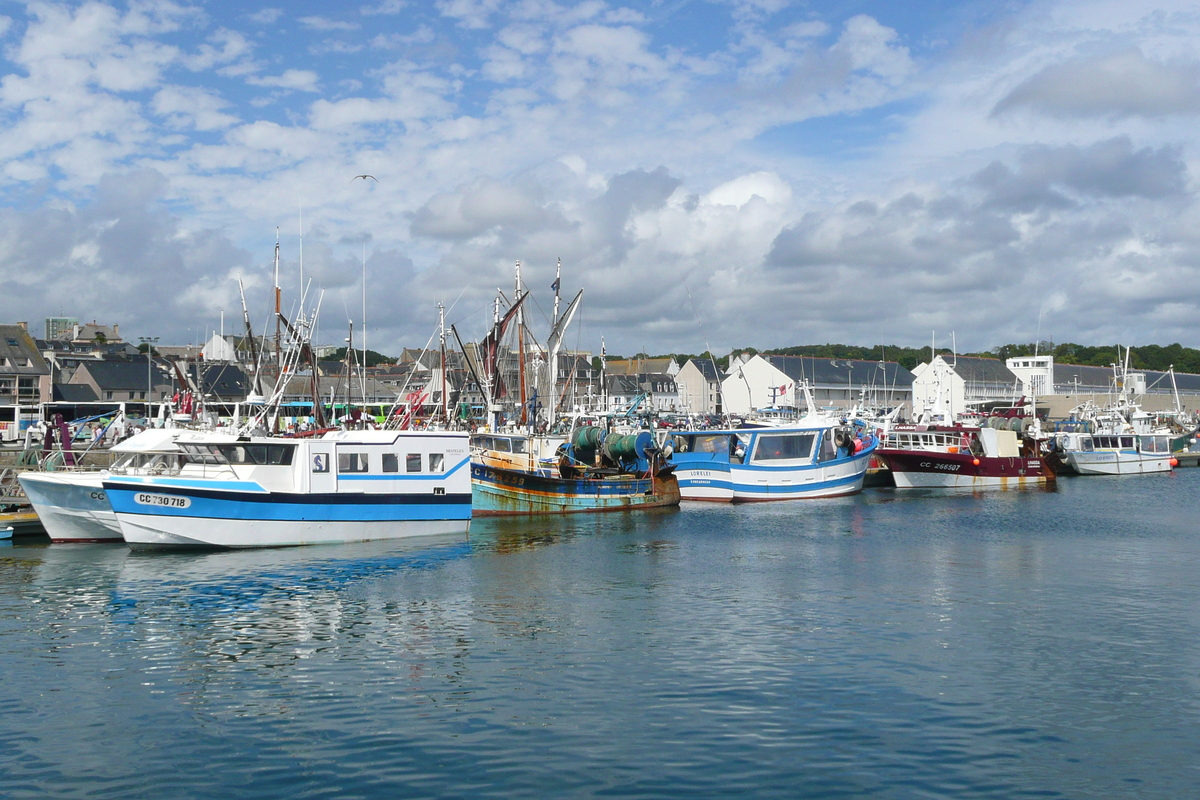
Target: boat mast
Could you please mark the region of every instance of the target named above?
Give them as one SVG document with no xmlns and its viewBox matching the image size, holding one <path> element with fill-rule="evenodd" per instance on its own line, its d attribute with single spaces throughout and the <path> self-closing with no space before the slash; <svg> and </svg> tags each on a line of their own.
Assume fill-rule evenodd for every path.
<svg viewBox="0 0 1200 800">
<path fill-rule="evenodd" d="M 518 377 L 521 408 L 519 421 L 522 426 L 528 423 L 527 409 L 527 397 L 524 342 L 525 338 L 525 331 L 523 309 L 519 309 L 517 319 L 518 358 L 519 362 L 518 369 Z M 517 260 L 515 266 L 515 280 L 514 297 L 521 297 L 521 262 Z"/>
<path fill-rule="evenodd" d="M 278 374 L 281 375 L 283 366 L 281 326 L 281 292 L 279 280 L 279 257 L 280 253 L 279 234 L 279 228 L 276 227 L 276 240 L 274 252 L 274 284 L 275 318 L 276 325 L 275 340 L 276 357 Z"/>
<path fill-rule="evenodd" d="M 601 409 L 604 413 L 608 411 L 608 403 L 606 379 L 606 346 L 604 337 L 602 336 L 600 356 L 601 405 Z"/>
<path fill-rule="evenodd" d="M 239 274 L 238 281 L 247 341 L 250 349 L 250 356 L 254 366 L 252 382 L 253 391 L 257 394 L 262 395 L 260 376 L 260 358 L 251 325 L 251 321 L 246 304 L 242 279 Z"/>
<path fill-rule="evenodd" d="M 365 243 L 364 241 L 362 253 L 362 351 L 363 359 L 360 372 L 360 379 L 362 399 L 364 408 L 367 404 L 367 388 L 366 384 L 367 374 L 367 361 L 368 357 L 367 344 L 366 287 L 366 274 Z"/>
<path fill-rule="evenodd" d="M 440 362 L 441 380 L 441 388 L 442 408 L 445 422 L 448 429 L 450 425 L 448 386 L 446 371 L 446 345 L 445 312 L 444 305 L 440 301 L 438 305 L 439 315 Z"/>
<path fill-rule="evenodd" d="M 558 364 L 558 343 L 554 334 L 558 330 L 559 318 L 561 274 L 561 256 L 557 261 L 555 282 L 551 285 L 554 292 L 554 301 L 551 322 L 551 342 L 548 342 L 549 357 L 548 370 L 548 395 L 547 418 L 546 423 L 548 428 L 554 424 L 556 411 Z"/>
</svg>

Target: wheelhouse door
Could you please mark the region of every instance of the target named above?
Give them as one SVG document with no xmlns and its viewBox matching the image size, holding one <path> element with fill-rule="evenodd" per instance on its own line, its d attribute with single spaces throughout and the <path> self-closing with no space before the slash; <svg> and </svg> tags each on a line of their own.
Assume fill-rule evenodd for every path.
<svg viewBox="0 0 1200 800">
<path fill-rule="evenodd" d="M 337 491 L 337 467 L 333 443 L 312 442 L 308 450 L 308 468 L 310 475 L 310 491 L 314 493 L 333 493 Z"/>
</svg>

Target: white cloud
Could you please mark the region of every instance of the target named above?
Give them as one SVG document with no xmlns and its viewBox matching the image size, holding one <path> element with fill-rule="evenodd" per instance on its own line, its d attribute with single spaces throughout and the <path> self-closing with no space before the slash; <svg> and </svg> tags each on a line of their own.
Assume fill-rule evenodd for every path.
<svg viewBox="0 0 1200 800">
<path fill-rule="evenodd" d="M 262 25 L 269 25 L 275 23 L 284 13 L 281 8 L 268 7 L 270 8 L 264 8 L 256 12 L 251 14 L 247 17 L 251 22 Z"/>
<path fill-rule="evenodd" d="M 155 93 L 152 103 L 155 113 L 166 118 L 172 127 L 192 127 L 198 130 L 212 130 L 226 128 L 239 122 L 237 117 L 223 112 L 230 104 L 212 91 L 193 87 L 167 86 Z"/>
<path fill-rule="evenodd" d="M 1145 116 L 1152 117 L 1200 112 L 1200 63 L 1193 61 L 1164 64 L 1145 57 L 1140 50 L 1135 48 L 1099 57 L 1078 58 L 1046 67 L 1017 86 L 995 105 L 992 115 L 1001 115 L 1019 109 L 1026 109 L 1061 117 Z"/>
<path fill-rule="evenodd" d="M 255 86 L 268 87 L 309 92 L 318 92 L 318 74 L 310 70 L 289 69 L 277 76 L 252 76 L 247 78 L 246 82 Z"/>
<path fill-rule="evenodd" d="M 360 29 L 360 24 L 341 20 L 334 20 L 326 17 L 318 16 L 306 16 L 298 19 L 302 26 L 311 30 L 324 31 L 350 31 Z"/>
<path fill-rule="evenodd" d="M 390 15 L 399 14 L 408 4 L 403 0 L 384 0 L 373 5 L 365 5 L 360 7 L 359 11 L 363 16 L 380 15 Z"/>
<path fill-rule="evenodd" d="M 473 29 L 489 28 L 491 15 L 497 11 L 501 4 L 499 0 L 438 0 L 435 4 L 441 14 L 457 20 L 462 27 Z"/>
</svg>

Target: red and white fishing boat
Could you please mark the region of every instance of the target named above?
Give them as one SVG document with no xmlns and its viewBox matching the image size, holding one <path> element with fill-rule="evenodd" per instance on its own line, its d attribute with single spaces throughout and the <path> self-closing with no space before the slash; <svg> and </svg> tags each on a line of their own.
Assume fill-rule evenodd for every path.
<svg viewBox="0 0 1200 800">
<path fill-rule="evenodd" d="M 997 417 L 981 418 L 975 423 L 893 425 L 877 454 L 890 468 L 897 489 L 916 488 L 1013 488 L 1051 483 L 1056 479 L 1055 472 L 1043 458 L 1037 438 L 1027 434 L 1035 421 L 1028 417 Z"/>
</svg>

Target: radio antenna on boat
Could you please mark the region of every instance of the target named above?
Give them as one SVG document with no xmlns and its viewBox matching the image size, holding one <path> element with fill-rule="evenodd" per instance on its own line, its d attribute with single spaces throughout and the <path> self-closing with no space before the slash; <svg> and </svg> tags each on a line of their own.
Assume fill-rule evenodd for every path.
<svg viewBox="0 0 1200 800">
<path fill-rule="evenodd" d="M 277 369 L 282 375 L 283 360 L 281 342 L 282 342 L 280 321 L 281 315 L 281 292 L 279 280 L 279 259 L 280 253 L 279 228 L 276 226 L 276 241 L 274 251 L 274 293 L 276 326 L 275 338 Z"/>
<path fill-rule="evenodd" d="M 362 343 L 362 360 L 360 372 L 360 379 L 364 408 L 367 402 L 367 393 L 366 372 L 368 356 L 367 341 L 367 320 L 366 311 L 367 305 L 366 296 L 366 274 L 365 241 L 362 246 L 362 329 L 361 333 Z"/>
<path fill-rule="evenodd" d="M 305 298 L 305 292 L 303 264 L 303 211 L 301 202 L 299 206 L 299 283 L 301 306 L 301 313 L 303 313 L 303 305 Z"/>
</svg>

